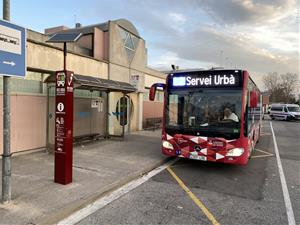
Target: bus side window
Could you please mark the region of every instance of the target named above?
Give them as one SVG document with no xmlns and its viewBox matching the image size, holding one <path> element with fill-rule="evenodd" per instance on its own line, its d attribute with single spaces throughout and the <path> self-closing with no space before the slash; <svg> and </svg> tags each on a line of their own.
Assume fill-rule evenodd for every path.
<svg viewBox="0 0 300 225">
<path fill-rule="evenodd" d="M 284 107 L 284 112 L 288 112 L 288 111 L 286 107 Z"/>
<path fill-rule="evenodd" d="M 244 136 L 247 137 L 248 133 L 248 105 L 247 103 L 245 108 L 244 115 Z"/>
<path fill-rule="evenodd" d="M 249 96 L 248 97 L 249 93 L 249 91 L 247 95 L 245 95 L 245 99 L 244 102 L 245 100 L 244 116 L 244 136 L 247 137 L 248 135 L 248 130 L 249 128 L 248 129 L 249 123 L 248 119 L 249 115 L 249 112 L 247 112 L 251 109 L 247 106 L 249 106 L 248 102 Z"/>
</svg>

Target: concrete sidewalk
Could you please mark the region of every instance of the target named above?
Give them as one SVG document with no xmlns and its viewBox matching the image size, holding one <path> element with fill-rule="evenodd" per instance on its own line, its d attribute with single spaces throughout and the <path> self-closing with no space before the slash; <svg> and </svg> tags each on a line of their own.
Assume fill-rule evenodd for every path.
<svg viewBox="0 0 300 225">
<path fill-rule="evenodd" d="M 127 136 L 125 141 L 111 140 L 91 143 L 84 146 L 74 147 L 73 179 L 73 183 L 65 186 L 53 182 L 54 164 L 54 156 L 43 152 L 39 152 L 23 155 L 13 157 L 12 166 L 12 203 L 8 205 L 0 205 L 0 224 L 53 224 L 69 215 L 73 212 L 92 202 L 106 193 L 130 181 L 151 170 L 166 161 L 167 157 L 163 156 L 160 151 L 160 131 L 145 131 L 137 133 L 131 134 Z"/>
</svg>

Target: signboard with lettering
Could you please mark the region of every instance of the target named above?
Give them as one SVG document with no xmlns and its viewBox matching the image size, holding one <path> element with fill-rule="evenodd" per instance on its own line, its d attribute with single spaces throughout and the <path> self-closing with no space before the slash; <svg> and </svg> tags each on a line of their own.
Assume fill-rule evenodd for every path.
<svg viewBox="0 0 300 225">
<path fill-rule="evenodd" d="M 25 77 L 26 71 L 26 29 L 17 25 L 11 23 L 0 19 L 0 75 L 11 76 Z"/>
<path fill-rule="evenodd" d="M 235 70 L 237 71 L 215 71 L 210 71 L 196 72 L 190 73 L 182 73 L 174 74 L 172 78 L 170 79 L 169 80 L 169 88 L 191 88 L 195 87 L 199 88 L 222 87 L 241 87 L 242 83 L 241 75 L 241 71 Z"/>
<path fill-rule="evenodd" d="M 132 85 L 137 89 L 138 89 L 139 81 L 139 75 L 131 75 L 130 78 L 130 84 Z"/>
<path fill-rule="evenodd" d="M 73 151 L 73 72 L 69 71 L 57 71 L 56 74 L 56 98 L 55 137 L 55 177 L 54 179 L 56 183 L 67 184 L 72 182 L 72 173 Z"/>
</svg>

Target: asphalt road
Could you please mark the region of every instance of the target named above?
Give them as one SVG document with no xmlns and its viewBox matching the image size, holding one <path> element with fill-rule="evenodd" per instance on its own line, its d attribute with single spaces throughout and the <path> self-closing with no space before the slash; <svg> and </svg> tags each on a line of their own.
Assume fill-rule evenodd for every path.
<svg viewBox="0 0 300 225">
<path fill-rule="evenodd" d="M 195 196 L 191 197 L 166 169 L 145 183 L 82 220 L 77 224 L 212 224 L 212 216 L 215 220 L 215 224 L 266 224 L 279 225 L 288 224 L 286 209 L 274 148 L 270 125 L 270 121 L 263 121 L 262 135 L 252 158 L 247 166 L 236 166 L 181 159 L 171 166 L 171 170 Z M 300 145 L 299 141 L 300 127 L 300 122 L 272 121 L 285 177 L 295 218 L 296 224 L 300 224 L 300 183 L 299 174 Z M 205 209 L 211 214 L 204 213 Z"/>
</svg>

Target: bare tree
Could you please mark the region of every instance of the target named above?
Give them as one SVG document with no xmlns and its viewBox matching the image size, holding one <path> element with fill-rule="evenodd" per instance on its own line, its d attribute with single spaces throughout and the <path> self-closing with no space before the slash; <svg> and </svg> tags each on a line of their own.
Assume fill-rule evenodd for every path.
<svg viewBox="0 0 300 225">
<path fill-rule="evenodd" d="M 272 73 L 267 74 L 269 75 L 264 76 L 263 80 L 265 87 L 270 94 L 270 101 L 273 102 L 278 102 L 291 103 L 295 102 L 295 96 L 296 92 L 300 90 L 299 83 L 299 78 L 297 74 L 288 73 L 279 75 L 276 71 Z"/>
</svg>

